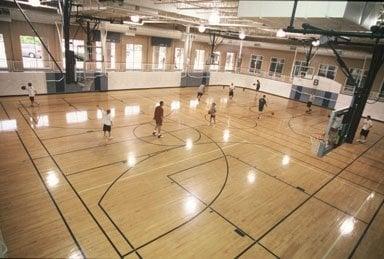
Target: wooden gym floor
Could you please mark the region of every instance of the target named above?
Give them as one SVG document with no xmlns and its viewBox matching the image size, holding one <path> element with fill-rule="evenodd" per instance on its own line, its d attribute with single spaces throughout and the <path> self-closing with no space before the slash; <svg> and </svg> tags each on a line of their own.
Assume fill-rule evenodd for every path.
<svg viewBox="0 0 384 259">
<path fill-rule="evenodd" d="M 27 97 L 1 98 L 0 119 L 0 203 L 1 229 L 9 250 L 8 257 L 133 258 L 232 258 L 237 256 L 251 258 L 384 258 L 384 124 L 375 122 L 366 144 L 345 144 L 321 159 L 311 154 L 310 133 L 320 133 L 327 123 L 329 111 L 315 106 L 311 115 L 305 114 L 305 104 L 269 95 L 267 113 L 259 120 L 253 91 L 236 89 L 234 101 L 227 100 L 227 90 L 220 87 L 210 87 L 199 105 L 194 102 L 197 88 L 182 88 L 38 96 L 39 107 L 31 108 Z M 113 139 L 107 142 L 102 135 L 100 121 L 96 108 L 97 104 L 114 109 Z M 155 103 L 165 100 L 164 138 L 158 139 L 151 135 L 154 124 L 152 120 Z M 217 126 L 209 127 L 207 109 L 213 100 L 218 104 Z M 17 129 L 13 132 L 14 123 L 8 120 L 17 120 Z"/>
</svg>

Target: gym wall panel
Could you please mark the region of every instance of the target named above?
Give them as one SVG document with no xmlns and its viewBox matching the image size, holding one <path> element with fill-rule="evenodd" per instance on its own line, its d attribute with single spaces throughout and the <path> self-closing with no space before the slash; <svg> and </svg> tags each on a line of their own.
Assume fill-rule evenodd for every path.
<svg viewBox="0 0 384 259">
<path fill-rule="evenodd" d="M 134 89 L 141 88 L 154 88 L 171 87 L 175 87 L 180 86 L 181 72 L 147 72 L 134 71 L 130 72 L 108 72 L 108 90 Z"/>
<path fill-rule="evenodd" d="M 364 110 L 363 115 L 364 116 L 370 115 L 373 119 L 381 121 L 384 121 L 384 102 L 377 102 L 370 100 L 369 100 L 366 105 Z M 349 95 L 339 94 L 337 100 L 335 107 L 335 109 L 338 109 L 351 106 L 350 105 L 353 97 Z"/>
<path fill-rule="evenodd" d="M 47 94 L 47 88 L 45 72 L 0 72 L 0 96 L 19 95 L 26 95 L 28 92 L 21 90 L 21 85 L 27 85 L 28 82 L 31 82 L 38 94 Z"/>
<path fill-rule="evenodd" d="M 253 85 L 257 79 L 260 81 L 261 86 L 260 90 L 268 93 L 284 97 L 289 98 L 291 90 L 292 85 L 289 83 L 273 80 L 265 78 L 260 78 L 252 75 L 240 74 L 236 74 L 229 72 L 211 72 L 210 83 L 212 85 L 229 85 L 232 81 L 236 87 L 237 86 L 246 88 L 255 89 Z"/>
</svg>

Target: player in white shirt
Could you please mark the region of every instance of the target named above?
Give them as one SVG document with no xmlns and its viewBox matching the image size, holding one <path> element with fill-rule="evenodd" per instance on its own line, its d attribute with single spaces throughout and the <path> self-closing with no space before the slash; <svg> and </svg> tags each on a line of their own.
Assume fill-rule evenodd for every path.
<svg viewBox="0 0 384 259">
<path fill-rule="evenodd" d="M 360 139 L 356 140 L 359 142 L 364 143 L 366 142 L 367 135 L 368 137 L 369 130 L 373 125 L 373 123 L 370 116 L 369 115 L 365 118 L 367 119 L 364 119 L 362 128 L 360 132 Z"/>
<path fill-rule="evenodd" d="M 110 109 L 104 110 L 102 107 L 98 106 L 96 107 L 101 110 L 102 114 L 102 120 L 104 136 L 105 137 L 107 136 L 106 133 L 108 132 L 108 138 L 111 139 L 112 139 L 111 134 L 112 120 L 111 111 Z"/>
<path fill-rule="evenodd" d="M 198 101 L 200 101 L 202 94 L 203 96 L 205 86 L 206 85 L 202 84 L 198 87 L 197 93 L 197 97 Z"/>
<path fill-rule="evenodd" d="M 31 106 L 33 107 L 35 102 L 35 96 L 37 93 L 37 92 L 32 85 L 32 83 L 28 83 L 26 90 L 28 91 L 28 95 L 31 102 Z"/>
</svg>

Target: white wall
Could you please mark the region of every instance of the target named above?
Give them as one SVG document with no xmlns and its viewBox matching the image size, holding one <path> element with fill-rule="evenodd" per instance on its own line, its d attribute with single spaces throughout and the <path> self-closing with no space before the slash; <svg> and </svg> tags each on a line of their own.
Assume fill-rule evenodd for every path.
<svg viewBox="0 0 384 259">
<path fill-rule="evenodd" d="M 318 76 L 314 76 L 313 79 L 305 79 L 297 77 L 294 77 L 293 82 L 294 85 L 297 85 L 309 88 L 315 88 L 319 90 L 337 93 L 339 93 L 341 90 L 342 85 L 339 83 L 335 81 L 325 77 Z M 314 86 L 312 82 L 316 79 L 320 80 L 318 86 Z"/>
<path fill-rule="evenodd" d="M 289 97 L 290 95 L 292 85 L 290 83 L 282 82 L 264 78 L 260 78 L 252 75 L 239 74 L 235 74 L 230 72 L 211 72 L 210 81 L 210 85 L 229 85 L 232 81 L 235 86 L 240 86 L 242 87 L 256 89 L 253 85 L 257 79 L 260 81 L 261 86 L 260 90 L 265 92 L 284 97 Z"/>
<path fill-rule="evenodd" d="M 169 87 L 175 87 L 180 86 L 181 78 L 181 72 L 149 72 L 133 71 L 128 72 L 108 72 L 108 89 L 111 90 L 127 89 L 144 88 Z"/>
<path fill-rule="evenodd" d="M 384 121 L 384 102 L 375 102 L 371 100 L 370 99 L 367 103 L 363 112 L 363 116 L 371 115 L 372 119 L 373 119 L 381 121 Z M 335 107 L 335 109 L 341 109 L 339 108 L 349 107 L 352 101 L 352 96 L 348 95 L 339 94 L 338 97 Z"/>
<path fill-rule="evenodd" d="M 27 85 L 28 82 L 31 82 L 34 87 L 39 94 L 47 94 L 47 89 L 45 72 L 0 72 L 0 96 L 15 95 L 26 95 L 28 92 L 21 90 L 21 85 Z"/>
</svg>

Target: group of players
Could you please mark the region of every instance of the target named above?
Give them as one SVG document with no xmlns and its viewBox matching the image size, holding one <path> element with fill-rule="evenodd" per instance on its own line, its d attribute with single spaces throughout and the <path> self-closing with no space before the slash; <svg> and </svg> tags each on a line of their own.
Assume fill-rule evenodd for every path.
<svg viewBox="0 0 384 259">
<path fill-rule="evenodd" d="M 158 106 L 156 106 L 154 113 L 155 127 L 152 134 L 158 138 L 162 138 L 161 130 L 164 118 L 164 102 L 160 101 Z M 96 107 L 101 110 L 102 114 L 102 120 L 104 136 L 110 140 L 112 138 L 111 134 L 112 124 L 112 117 L 110 109 L 105 109 L 100 106 Z M 357 141 L 361 143 L 365 143 L 370 129 L 373 125 L 371 117 L 367 116 L 363 123 L 362 128 L 360 132 L 360 137 Z M 27 91 L 31 103 L 31 107 L 39 104 L 35 102 L 35 95 L 38 93 L 32 85 L 32 83 L 28 83 L 27 86 L 22 86 L 21 89 Z M 265 107 L 267 106 L 266 95 L 262 95 L 258 101 L 258 108 L 259 112 L 258 119 L 260 119 Z M 213 102 L 208 112 L 210 116 L 210 125 L 214 125 L 216 122 L 216 115 L 217 111 L 215 102 Z M 197 100 L 200 102 L 202 96 L 203 96 L 205 88 L 204 83 L 198 87 L 197 92 Z M 307 103 L 307 109 L 306 113 L 311 113 L 312 102 L 314 99 L 314 95 L 311 95 Z M 229 86 L 229 100 L 233 99 L 235 87 L 232 82 Z M 258 79 L 253 85 L 255 88 L 256 92 L 259 92 L 261 85 Z M 223 90 L 225 87 L 223 85 Z M 274 114 L 272 111 L 272 115 Z"/>
</svg>

